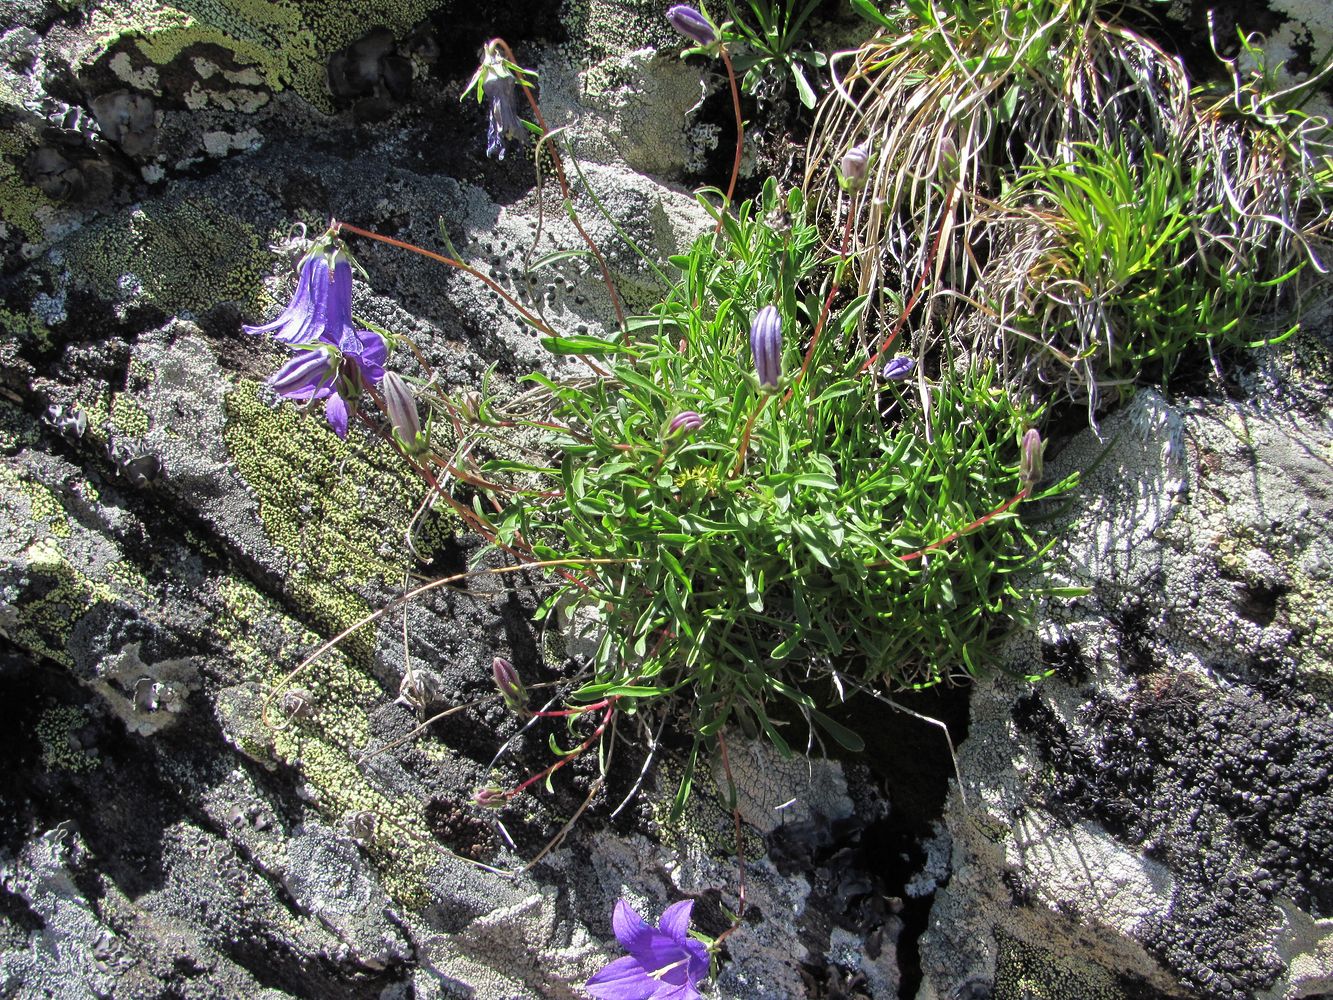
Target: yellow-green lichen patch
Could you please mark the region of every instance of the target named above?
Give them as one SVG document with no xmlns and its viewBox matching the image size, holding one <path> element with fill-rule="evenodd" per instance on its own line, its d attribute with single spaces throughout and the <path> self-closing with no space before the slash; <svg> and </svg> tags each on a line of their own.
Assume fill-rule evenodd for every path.
<svg viewBox="0 0 1333 1000">
<path fill-rule="evenodd" d="M 993 996 L 997 1000 L 1126 1000 L 1126 996 L 1109 972 L 1084 961 L 1064 957 L 1013 938 L 1001 936 L 999 940 Z"/>
<path fill-rule="evenodd" d="M 38 242 L 45 237 L 45 228 L 42 219 L 54 209 L 52 200 L 24 179 L 17 164 L 32 147 L 33 139 L 11 130 L 0 130 L 0 222 L 15 229 L 31 242 Z M 6 102 L 0 102 L 0 111 L 4 111 Z"/>
<path fill-rule="evenodd" d="M 110 408 L 110 421 L 112 429 L 118 435 L 129 437 L 142 437 L 149 432 L 149 413 L 128 394 L 120 393 L 114 396 Z"/>
<path fill-rule="evenodd" d="M 319 637 L 289 620 L 271 600 L 240 578 L 228 578 L 217 588 L 223 607 L 213 627 L 247 682 L 257 682 L 262 695 L 252 700 L 237 698 L 228 712 L 248 712 L 252 717 L 227 725 L 244 741 L 243 750 L 259 761 L 276 758 L 299 769 L 316 794 L 320 809 L 330 823 L 341 823 L 348 814 L 370 810 L 380 822 L 368 849 L 384 874 L 386 887 L 405 905 L 422 905 L 425 872 L 439 857 L 416 833 L 424 827 L 419 802 L 390 800 L 368 783 L 354 759 L 370 743 L 370 709 L 384 700 L 384 692 L 369 672 L 336 648 L 289 681 L 288 676 L 320 643 Z M 297 687 L 309 695 L 310 714 L 291 718 L 282 711 L 281 694 Z M 268 743 L 260 747 L 258 734 L 263 702 L 270 697 Z"/>
<path fill-rule="evenodd" d="M 249 312 L 257 307 L 257 291 L 269 263 L 255 229 L 218 207 L 198 199 L 183 199 L 174 203 L 144 207 L 92 226 L 69 241 L 66 259 L 74 279 L 88 282 L 106 299 L 126 298 L 149 303 L 170 314 L 202 313 L 223 302 L 236 302 Z"/>
<path fill-rule="evenodd" d="M 73 660 L 67 649 L 68 639 L 76 623 L 99 603 L 115 601 L 115 595 L 104 585 L 90 580 L 72 566 L 61 551 L 56 538 L 48 537 L 35 542 L 22 552 L 18 560 L 26 569 L 30 580 L 27 590 L 18 600 L 17 620 L 10 637 L 28 653 L 73 667 Z"/>
<path fill-rule="evenodd" d="M 77 741 L 77 734 L 89 721 L 85 712 L 76 706 L 57 705 L 46 708 L 38 718 L 35 728 L 35 734 L 42 751 L 41 765 L 49 770 L 60 770 L 77 773 L 84 773 L 94 770 L 100 763 L 97 756 L 82 748 Z"/>
<path fill-rule="evenodd" d="M 102 12 L 93 33 L 101 48 L 86 55 L 89 62 L 110 50 L 125 51 L 125 43 L 132 44 L 138 62 L 148 67 L 168 65 L 189 50 L 213 46 L 230 53 L 237 64 L 253 66 L 268 88 L 277 91 L 289 86 L 321 110 L 331 109 L 325 69 L 330 56 L 365 33 L 372 26 L 383 26 L 401 36 L 448 0 L 364 0 L 349 17 L 347 7 L 324 0 L 282 0 L 276 3 L 259 0 L 180 0 L 167 9 L 137 0 L 121 0 L 98 6 Z"/>
<path fill-rule="evenodd" d="M 0 464 L 0 503 L 4 504 L 7 513 L 16 518 L 24 516 L 13 503 L 20 496 L 27 501 L 26 517 L 39 534 L 50 534 L 60 538 L 69 538 L 70 528 L 67 512 L 57 496 L 44 485 L 23 472 Z"/>
<path fill-rule="evenodd" d="M 373 442 L 339 442 L 319 416 L 307 417 L 293 404 L 272 408 L 260 399 L 258 383 L 246 379 L 227 395 L 223 437 L 236 469 L 258 498 L 260 518 L 269 540 L 283 549 L 293 568 L 285 584 L 291 598 L 320 630 L 333 635 L 365 616 L 369 607 L 354 589 L 373 580 L 395 588 L 410 565 L 404 533 L 427 489 L 388 446 Z M 419 546 L 430 549 L 450 527 L 442 518 L 429 518 Z M 369 654 L 369 633 L 351 639 L 346 647 L 354 656 Z"/>
</svg>

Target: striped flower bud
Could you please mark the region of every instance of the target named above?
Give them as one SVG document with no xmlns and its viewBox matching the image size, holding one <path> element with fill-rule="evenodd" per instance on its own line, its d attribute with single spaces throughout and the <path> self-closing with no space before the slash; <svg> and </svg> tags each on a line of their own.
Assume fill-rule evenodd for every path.
<svg viewBox="0 0 1333 1000">
<path fill-rule="evenodd" d="M 526 691 L 515 669 L 510 661 L 501 657 L 494 657 L 492 665 L 493 680 L 506 705 L 510 710 L 520 714 L 526 713 Z"/>
<path fill-rule="evenodd" d="M 882 376 L 885 380 L 893 382 L 901 382 L 907 379 L 912 373 L 915 367 L 915 361 L 908 357 L 895 357 L 886 364 L 882 371 Z"/>
<path fill-rule="evenodd" d="M 668 427 L 668 437 L 693 433 L 701 428 L 703 424 L 701 416 L 697 412 L 688 410 L 682 412 L 672 419 Z"/>
<path fill-rule="evenodd" d="M 750 333 L 750 341 L 755 371 L 761 388 L 767 391 L 775 390 L 781 377 L 782 363 L 782 339 L 781 318 L 776 307 L 769 305 L 759 311 L 753 321 Z"/>
<path fill-rule="evenodd" d="M 1043 456 L 1045 445 L 1038 430 L 1032 427 L 1025 433 L 1021 443 L 1019 477 L 1024 488 L 1031 488 L 1041 480 L 1043 473 Z"/>
<path fill-rule="evenodd" d="M 687 5 L 675 5 L 668 9 L 666 16 L 673 28 L 683 36 L 701 46 L 711 46 L 717 39 L 716 31 L 710 21 L 697 10 Z"/>
<path fill-rule="evenodd" d="M 472 798 L 473 803 L 480 808 L 491 810 L 498 810 L 504 808 L 508 800 L 508 796 L 500 789 L 493 786 L 488 786 L 476 790 Z"/>
<path fill-rule="evenodd" d="M 395 435 L 408 454 L 419 454 L 425 449 L 426 443 L 421 427 L 416 399 L 407 383 L 395 372 L 389 371 L 384 374 L 380 388 L 383 395 L 385 408 Z"/>
</svg>

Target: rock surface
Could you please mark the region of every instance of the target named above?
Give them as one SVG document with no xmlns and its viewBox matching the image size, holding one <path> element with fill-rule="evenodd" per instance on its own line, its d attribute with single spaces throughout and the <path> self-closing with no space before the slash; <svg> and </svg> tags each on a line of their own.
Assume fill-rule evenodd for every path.
<svg viewBox="0 0 1333 1000">
<path fill-rule="evenodd" d="M 270 314 L 289 291 L 293 224 L 318 233 L 330 215 L 441 251 L 448 245 L 563 330 L 604 330 L 615 316 L 595 268 L 573 257 L 526 275 L 522 261 L 580 245 L 549 174 L 537 191 L 528 154 L 486 161 L 482 109 L 460 96 L 483 39 L 501 33 L 540 74 L 545 114 L 566 136 L 614 225 L 582 196 L 579 204 L 629 309 L 651 304 L 658 279 L 616 236 L 617 227 L 664 261 L 709 224 L 688 190 L 720 139 L 696 107 L 720 86 L 707 66 L 676 60 L 657 2 L 602 0 L 470 6 L 449 0 L 337 3 L 16 2 L 0 33 L 0 721 L 0 997 L 580 997 L 583 980 L 617 953 L 609 913 L 622 895 L 646 914 L 694 897 L 697 928 L 714 935 L 728 926 L 738 872 L 730 811 L 701 791 L 682 825 L 662 822 L 682 762 L 677 745 L 659 747 L 656 779 L 617 817 L 651 734 L 619 743 L 620 777 L 598 790 L 595 765 L 577 765 L 497 821 L 469 804 L 501 745 L 506 780 L 548 764 L 547 730 L 523 731 L 491 695 L 489 659 L 504 653 L 530 681 L 554 678 L 531 589 L 512 578 L 484 576 L 393 609 L 294 676 L 308 654 L 401 595 L 406 575 L 459 572 L 479 544 L 440 510 L 405 537 L 427 490 L 369 438 L 344 443 L 262 387 L 279 355 L 238 328 Z M 1064 573 L 1091 590 L 1006 653 L 1018 673 L 1057 672 L 1040 686 L 999 678 L 975 687 L 961 755 L 962 788 L 933 832 L 950 767 L 938 730 L 893 716 L 881 762 L 784 762 L 734 736 L 749 908 L 712 989 L 715 997 L 896 997 L 1110 997 L 1311 997 L 1333 992 L 1331 589 L 1328 345 L 1257 368 L 1238 399 L 1165 401 L 1149 393 L 1062 452 L 1064 469 L 1092 468 L 1106 440 L 1116 444 L 1059 523 Z M 446 387 L 476 387 L 489 368 L 502 395 L 527 371 L 562 369 L 497 296 L 468 277 L 379 244 L 359 243 L 358 314 L 412 340 Z M 480 703 L 414 734 L 423 715 L 398 697 L 406 675 L 427 679 L 431 710 Z M 595 803 L 557 847 L 523 872 L 591 792 Z M 1272 44 L 1304 45 L 1293 20 Z"/>
</svg>

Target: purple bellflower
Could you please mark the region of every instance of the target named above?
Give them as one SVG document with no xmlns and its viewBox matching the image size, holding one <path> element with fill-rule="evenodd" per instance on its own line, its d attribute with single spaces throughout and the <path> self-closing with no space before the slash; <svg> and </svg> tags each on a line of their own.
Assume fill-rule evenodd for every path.
<svg viewBox="0 0 1333 1000">
<path fill-rule="evenodd" d="M 907 357 L 895 357 L 885 364 L 881 374 L 884 379 L 891 382 L 901 382 L 907 379 L 912 373 L 915 367 L 914 359 Z"/>
<path fill-rule="evenodd" d="M 248 334 L 268 334 L 276 341 L 297 350 L 297 355 L 269 379 L 269 386 L 283 398 L 306 402 L 325 400 L 325 415 L 337 435 L 345 439 L 351 407 L 364 389 L 381 383 L 389 346 L 381 334 L 357 329 L 352 317 L 352 270 L 348 257 L 327 240 L 319 244 L 302 260 L 296 291 L 287 307 L 271 323 L 243 327 Z"/>
<path fill-rule="evenodd" d="M 487 104 L 488 124 L 486 153 L 488 157 L 503 160 L 507 149 L 507 141 L 521 144 L 527 134 L 517 111 L 517 89 L 513 75 L 502 66 L 498 69 L 492 68 L 486 73 L 481 86 Z"/>
<path fill-rule="evenodd" d="M 673 28 L 684 37 L 703 47 L 709 46 L 717 42 L 717 33 L 711 22 L 697 10 L 687 5 L 674 5 L 668 9 L 666 16 Z"/>
<path fill-rule="evenodd" d="M 781 375 L 782 357 L 782 341 L 781 318 L 775 306 L 769 305 L 760 310 L 753 320 L 750 332 L 750 341 L 755 371 L 762 391 L 771 391 L 777 388 Z"/>
<path fill-rule="evenodd" d="M 325 415 L 334 432 L 341 438 L 346 438 L 352 405 L 364 389 L 377 383 L 383 378 L 388 349 L 385 339 L 374 332 L 349 330 L 337 348 L 324 343 L 296 346 L 308 347 L 269 379 L 269 386 L 282 397 L 299 402 L 325 401 Z"/>
<path fill-rule="evenodd" d="M 350 263 L 343 253 L 318 246 L 302 260 L 297 286 L 291 302 L 271 323 L 242 327 L 249 334 L 268 334 L 277 342 L 290 346 L 318 341 L 338 346 L 346 333 L 353 330 L 351 314 L 352 272 Z"/>
<path fill-rule="evenodd" d="M 493 680 L 505 703 L 506 707 L 518 714 L 526 714 L 527 693 L 517 672 L 509 660 L 498 656 L 493 658 L 492 669 Z"/>
<path fill-rule="evenodd" d="M 612 924 L 617 940 L 630 954 L 615 960 L 591 977 L 585 985 L 587 992 L 597 1000 L 702 1000 L 696 985 L 710 972 L 707 950 L 702 943 L 689 938 L 688 931 L 693 901 L 685 900 L 669 906 L 663 913 L 657 928 L 646 923 L 622 898 L 615 905 Z"/>
</svg>

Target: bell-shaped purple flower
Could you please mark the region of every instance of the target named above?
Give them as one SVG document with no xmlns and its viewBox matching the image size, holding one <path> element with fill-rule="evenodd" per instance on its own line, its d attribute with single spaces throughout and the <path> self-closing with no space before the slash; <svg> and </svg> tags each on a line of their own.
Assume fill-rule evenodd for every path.
<svg viewBox="0 0 1333 1000">
<path fill-rule="evenodd" d="M 912 373 L 915 367 L 914 359 L 907 357 L 895 357 L 885 364 L 881 374 L 884 379 L 891 382 L 901 382 L 907 379 Z"/>
<path fill-rule="evenodd" d="M 688 936 L 693 900 L 685 900 L 671 905 L 664 911 L 657 927 L 650 926 L 621 898 L 615 906 L 611 923 L 618 941 L 630 954 L 612 962 L 591 977 L 584 986 L 588 994 L 598 1000 L 702 1000 L 697 986 L 709 973 L 709 961 L 706 946 Z"/>
<path fill-rule="evenodd" d="M 389 418 L 394 433 L 402 447 L 410 454 L 418 455 L 428 447 L 428 441 L 422 431 L 416 398 L 405 381 L 396 372 L 388 371 L 383 374 L 381 389 L 385 410 Z"/>
<path fill-rule="evenodd" d="M 782 339 L 781 318 L 776 307 L 769 305 L 760 310 L 753 320 L 750 332 L 750 342 L 754 366 L 761 389 L 771 391 L 778 387 L 782 369 Z"/>
<path fill-rule="evenodd" d="M 700 46 L 707 47 L 717 41 L 717 33 L 711 22 L 695 8 L 685 5 L 674 5 L 668 9 L 666 16 L 673 28 L 683 36 Z"/>
<path fill-rule="evenodd" d="M 482 83 L 482 89 L 487 106 L 488 121 L 487 144 L 487 157 L 504 160 L 508 142 L 523 143 L 526 133 L 517 111 L 517 88 L 513 75 L 504 69 L 492 70 L 486 74 Z"/>
<path fill-rule="evenodd" d="M 327 345 L 320 344 L 299 351 L 295 357 L 269 378 L 268 383 L 273 390 L 285 398 L 301 400 L 308 399 L 328 390 L 338 377 L 340 358 L 338 350 Z"/>
<path fill-rule="evenodd" d="M 352 288 L 352 269 L 347 257 L 340 252 L 329 252 L 328 247 L 319 247 L 307 255 L 301 263 L 297 286 L 291 301 L 278 317 L 266 324 L 242 327 L 249 334 L 268 334 L 279 343 L 291 345 L 320 341 L 337 346 L 347 332 L 354 330 L 351 312 Z"/>
</svg>

